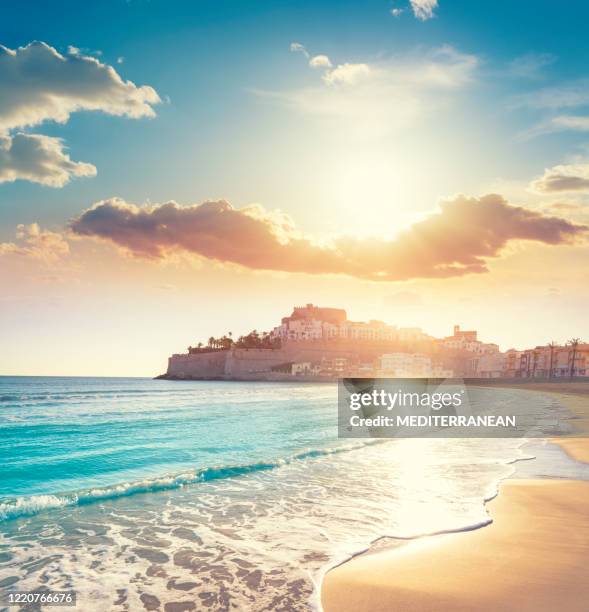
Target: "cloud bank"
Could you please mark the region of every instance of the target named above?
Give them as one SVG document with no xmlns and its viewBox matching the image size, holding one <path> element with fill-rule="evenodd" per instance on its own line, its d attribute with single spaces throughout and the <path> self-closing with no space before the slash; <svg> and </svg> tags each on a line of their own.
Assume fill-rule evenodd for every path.
<svg viewBox="0 0 589 612">
<path fill-rule="evenodd" d="M 587 233 L 588 227 L 510 204 L 500 195 L 491 194 L 480 198 L 461 196 L 442 202 L 440 211 L 415 224 L 392 239 L 340 237 L 327 244 L 318 244 L 297 231 L 291 218 L 279 212 L 269 212 L 259 206 L 236 209 L 224 200 L 182 207 L 174 202 L 140 207 L 117 198 L 100 201 L 71 222 L 70 228 L 76 235 L 108 240 L 139 257 L 162 259 L 181 251 L 216 261 L 237 264 L 251 269 L 318 274 L 340 274 L 376 281 L 391 281 L 418 278 L 444 278 L 488 271 L 487 260 L 498 256 L 510 241 L 527 240 L 553 245 L 570 244 Z"/>
<path fill-rule="evenodd" d="M 21 179 L 53 187 L 62 187 L 69 182 L 72 177 L 90 177 L 96 175 L 96 168 L 92 164 L 72 161 L 65 151 L 61 139 L 35 134 L 18 133 L 13 136 L 0 136 L 0 183 L 13 181 Z"/>
</svg>

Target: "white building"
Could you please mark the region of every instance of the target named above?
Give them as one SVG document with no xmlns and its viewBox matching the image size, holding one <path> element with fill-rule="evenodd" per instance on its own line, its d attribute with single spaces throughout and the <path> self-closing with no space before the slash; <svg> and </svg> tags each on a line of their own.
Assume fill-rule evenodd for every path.
<svg viewBox="0 0 589 612">
<path fill-rule="evenodd" d="M 295 307 L 291 315 L 282 319 L 281 325 L 275 327 L 271 333 L 272 338 L 279 338 L 283 341 L 332 341 L 336 340 L 358 342 L 414 342 L 428 338 L 420 328 L 399 328 L 374 319 L 368 322 L 356 322 L 347 320 L 346 311 L 342 309 L 328 308 L 321 308 L 308 303 L 305 307 Z"/>
<path fill-rule="evenodd" d="M 404 378 L 452 378 L 453 374 L 452 370 L 445 368 L 438 364 L 433 364 L 431 358 L 426 355 L 418 353 L 407 353 L 400 352 L 396 353 L 383 354 L 380 358 L 380 366 L 379 375 Z"/>
</svg>

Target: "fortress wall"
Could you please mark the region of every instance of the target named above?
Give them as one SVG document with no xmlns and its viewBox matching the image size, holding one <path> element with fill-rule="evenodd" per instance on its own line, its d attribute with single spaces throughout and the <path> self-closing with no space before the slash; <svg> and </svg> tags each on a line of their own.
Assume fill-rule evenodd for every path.
<svg viewBox="0 0 589 612">
<path fill-rule="evenodd" d="M 253 373 L 270 371 L 271 367 L 293 360 L 293 356 L 282 349 L 250 349 L 239 348 L 231 350 L 228 356 L 225 369 L 225 376 L 232 377 L 246 376 Z"/>
<path fill-rule="evenodd" d="M 230 351 L 226 361 L 225 373 L 226 377 L 238 377 L 260 372 L 269 372 L 273 366 L 291 362 L 320 362 L 322 358 L 346 357 L 351 358 L 358 355 L 359 351 L 350 349 L 350 345 L 333 345 L 329 343 L 316 342 L 287 342 L 282 349 L 251 349 L 235 348 Z M 375 347 L 366 347 L 366 359 L 372 359 L 375 354 Z M 382 347 L 378 348 L 382 351 Z"/>
<path fill-rule="evenodd" d="M 194 354 L 180 354 L 174 355 L 169 358 L 168 365 L 167 376 L 178 378 L 205 377 L 224 377 L 227 358 L 229 351 L 215 351 L 213 352 Z"/>
<path fill-rule="evenodd" d="M 214 377 L 241 378 L 255 378 L 258 373 L 269 372 L 273 366 L 291 362 L 319 362 L 324 358 L 331 359 L 335 357 L 358 358 L 370 361 L 387 350 L 382 344 L 358 343 L 352 348 L 348 342 L 297 342 L 289 341 L 280 349 L 250 349 L 240 348 L 191 354 L 177 354 L 169 358 L 167 376 L 174 378 L 210 378 Z"/>
</svg>

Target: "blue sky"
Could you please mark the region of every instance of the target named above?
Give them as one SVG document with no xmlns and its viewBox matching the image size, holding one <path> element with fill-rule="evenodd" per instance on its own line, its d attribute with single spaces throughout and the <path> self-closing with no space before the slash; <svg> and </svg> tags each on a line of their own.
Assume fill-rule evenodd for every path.
<svg viewBox="0 0 589 612">
<path fill-rule="evenodd" d="M 484 170 L 476 168 L 477 182 L 498 178 L 515 179 L 539 172 L 585 145 L 584 135 L 569 132 L 541 136 L 530 141 L 516 141 L 516 134 L 534 124 L 529 109 L 505 112 L 508 96 L 582 76 L 587 60 L 585 28 L 589 7 L 583 2 L 568 3 L 566 11 L 550 2 L 441 2 L 433 19 L 421 22 L 406 12 L 396 19 L 389 10 L 404 3 L 376 2 L 176 2 L 119 0 L 96 3 L 62 2 L 6 3 L 0 33 L 1 43 L 12 49 L 40 39 L 64 53 L 71 44 L 91 53 L 101 50 L 100 60 L 115 66 L 123 78 L 154 87 L 166 102 L 157 109 L 157 119 L 135 121 L 93 113 L 75 113 L 66 125 L 46 123 L 35 131 L 64 138 L 73 159 L 88 160 L 98 168 L 97 178 L 75 180 L 64 189 L 54 190 L 20 181 L 1 187 L 0 221 L 3 235 L 12 233 L 15 221 L 57 224 L 91 202 L 115 194 L 134 201 L 174 199 L 189 203 L 222 196 L 239 205 L 259 200 L 269 207 L 282 207 L 294 213 L 300 204 L 266 185 L 267 172 L 302 180 L 314 178 L 303 157 L 313 157 L 314 139 L 301 136 L 307 120 L 254 95 L 253 90 L 280 90 L 308 84 L 315 78 L 302 60 L 288 50 L 291 42 L 299 41 L 315 53 L 325 53 L 338 62 L 356 62 L 449 44 L 461 52 L 477 55 L 481 62 L 478 86 L 466 94 L 464 119 L 474 137 L 464 133 L 442 133 L 436 146 L 449 145 L 458 138 L 462 149 L 480 146 L 479 155 L 486 156 Z M 554 63 L 546 66 L 544 79 L 519 79 L 501 74 L 510 61 L 530 53 L 554 55 Z M 325 225 L 310 216 L 309 225 Z M 475 187 L 465 180 L 463 190 Z M 420 206 L 435 206 L 434 199 Z M 456 164 L 463 159 L 457 150 Z"/>
</svg>

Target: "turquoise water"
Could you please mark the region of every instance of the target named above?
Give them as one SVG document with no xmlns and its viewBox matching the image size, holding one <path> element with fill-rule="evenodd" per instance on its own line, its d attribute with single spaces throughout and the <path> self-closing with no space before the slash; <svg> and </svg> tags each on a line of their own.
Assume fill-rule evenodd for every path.
<svg viewBox="0 0 589 612">
<path fill-rule="evenodd" d="M 495 493 L 499 480 L 513 473 L 513 462 L 522 458 L 521 440 L 431 440 L 354 441 L 337 439 L 336 385 L 214 382 L 180 382 L 139 379 L 0 377 L 0 589 L 75 589 L 83 610 L 308 610 L 318 606 L 318 586 L 326 569 L 367 547 L 383 536 L 402 538 L 444 530 L 466 529 L 489 522 L 483 502 Z"/>
<path fill-rule="evenodd" d="M 310 450 L 320 450 L 339 445 L 334 424 L 334 388 L 323 386 L 312 388 L 270 383 L 176 382 L 128 378 L 56 378 L 0 377 L 0 425 L 2 429 L 0 503 L 6 498 L 61 493 L 76 493 L 99 489 L 107 491 L 115 485 L 151 481 L 156 487 L 161 477 L 181 476 L 188 470 L 196 470 L 195 478 L 203 479 L 228 476 L 242 471 L 272 468 L 276 462 Z"/>
</svg>

